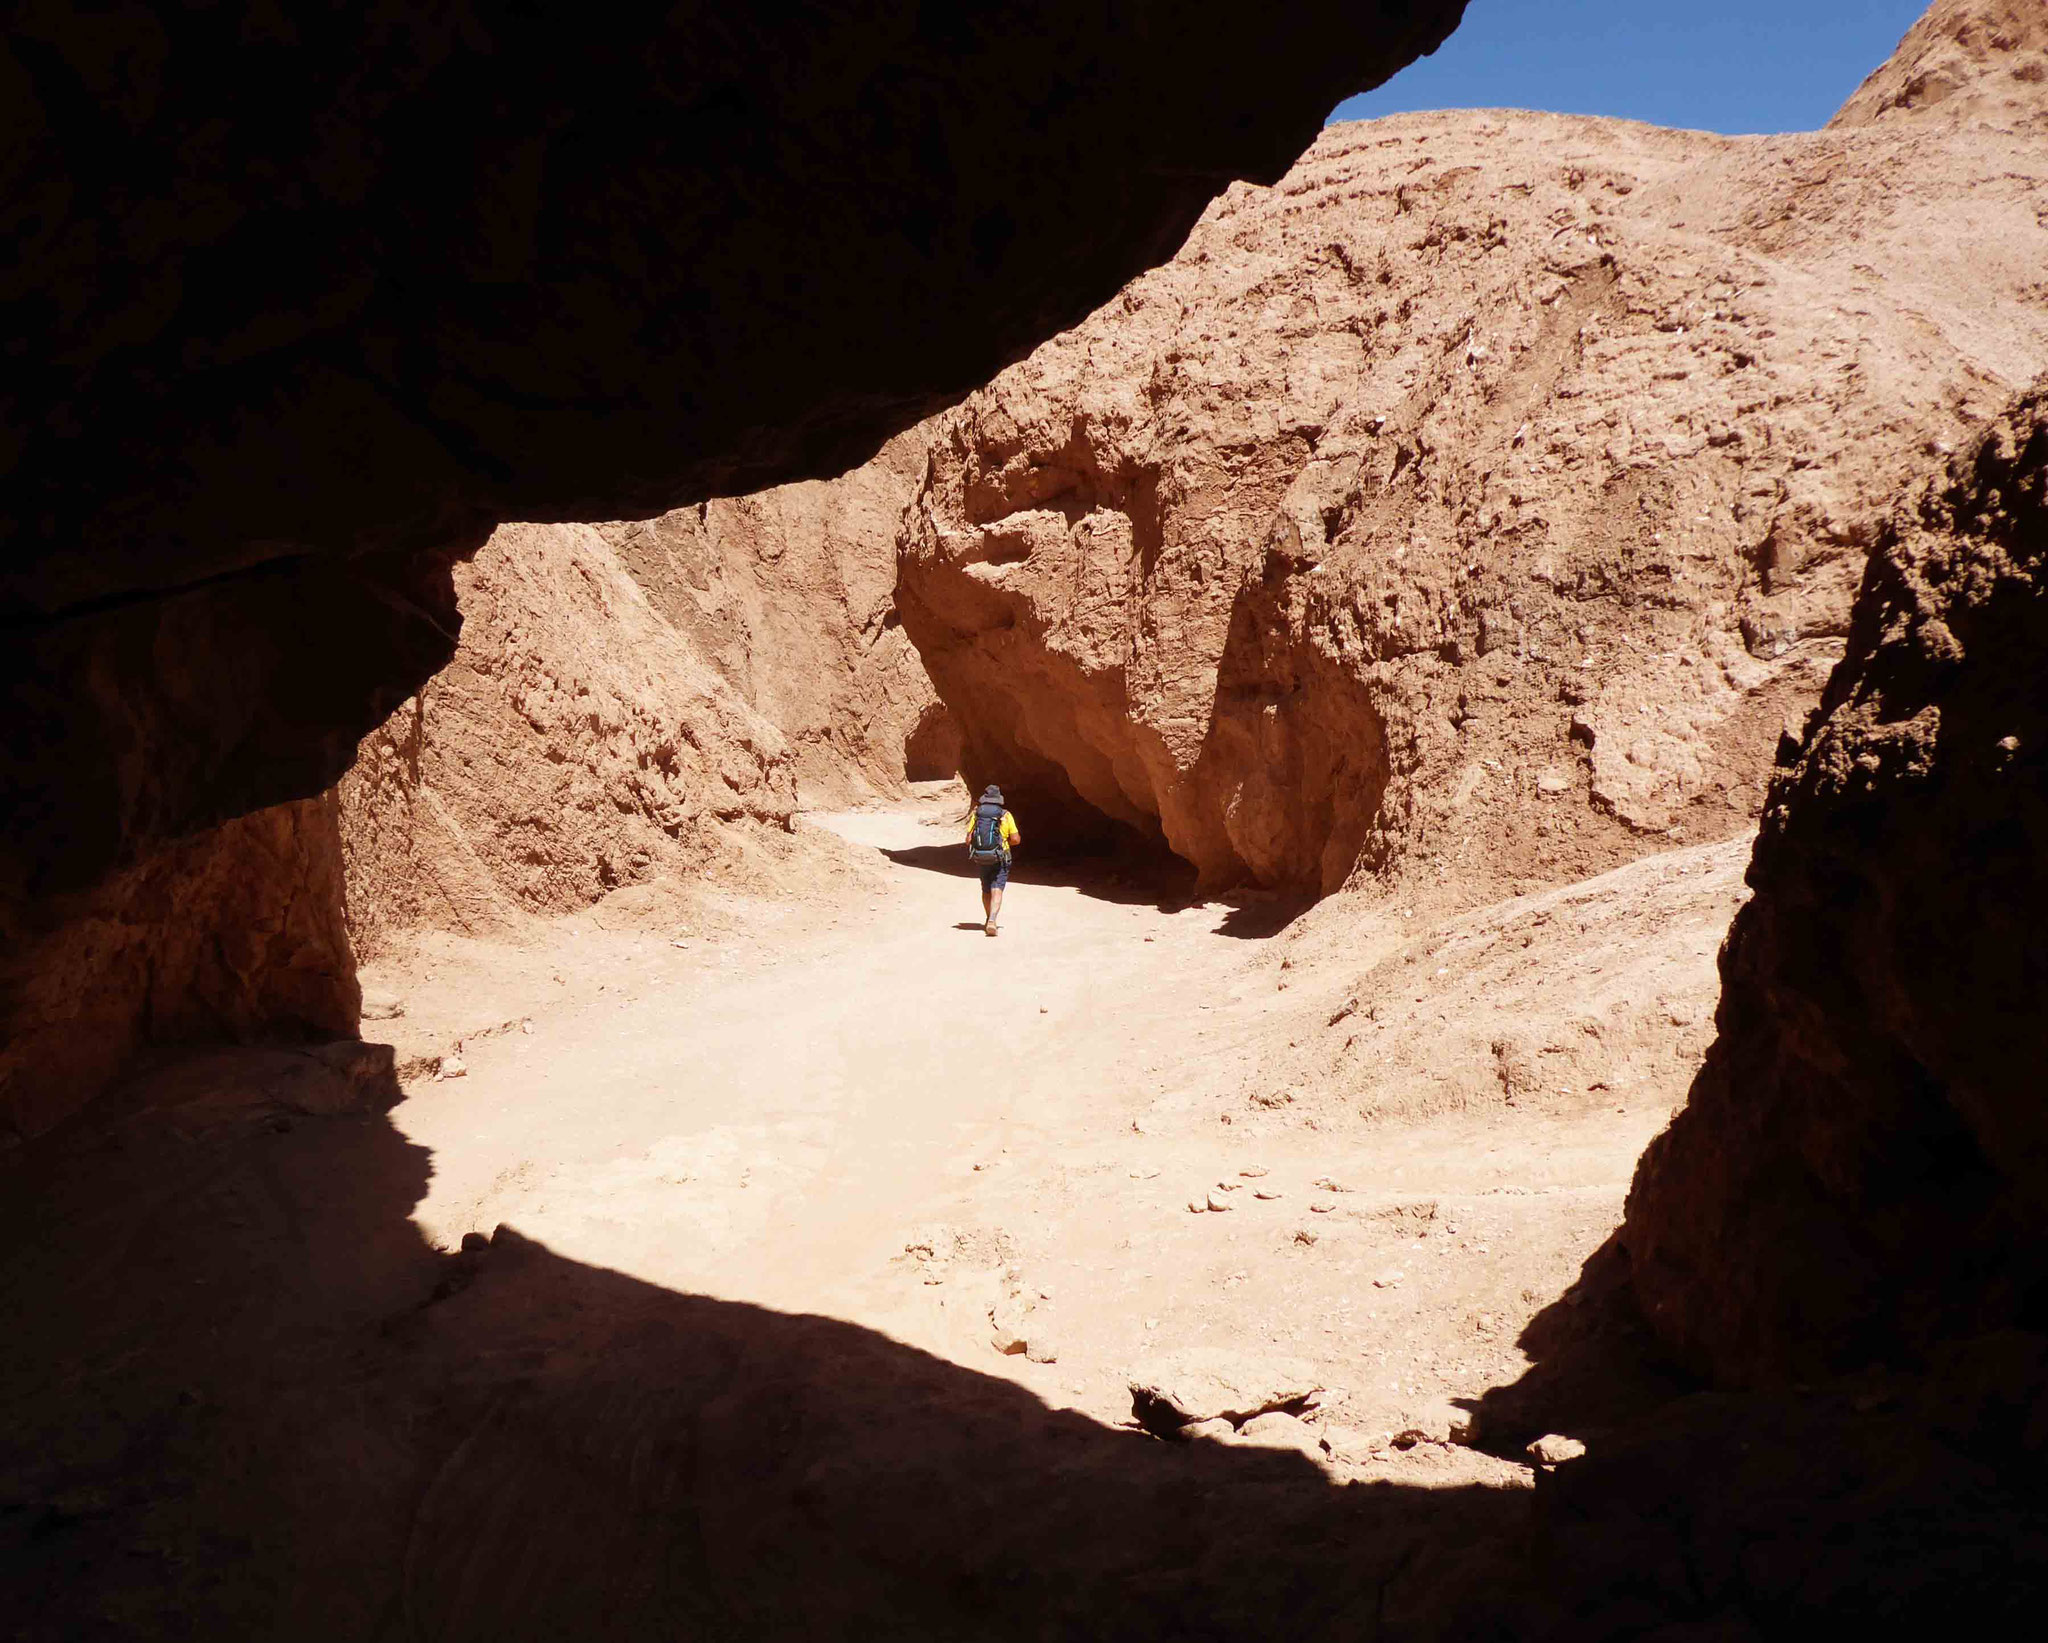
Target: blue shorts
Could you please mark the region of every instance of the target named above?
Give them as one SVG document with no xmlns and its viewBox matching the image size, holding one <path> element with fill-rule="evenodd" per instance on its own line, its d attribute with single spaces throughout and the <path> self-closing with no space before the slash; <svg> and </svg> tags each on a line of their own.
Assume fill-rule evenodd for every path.
<svg viewBox="0 0 2048 1643">
<path fill-rule="evenodd" d="M 984 893 L 1005 889 L 1010 871 L 1010 858 L 1007 851 L 999 861 L 980 864 L 981 885 Z"/>
</svg>

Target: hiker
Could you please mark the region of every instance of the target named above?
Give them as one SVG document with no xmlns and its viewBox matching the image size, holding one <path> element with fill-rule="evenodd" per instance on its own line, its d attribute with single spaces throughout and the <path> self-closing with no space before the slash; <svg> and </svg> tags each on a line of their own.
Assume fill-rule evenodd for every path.
<svg viewBox="0 0 2048 1643">
<path fill-rule="evenodd" d="M 999 916 L 1011 866 L 1011 851 L 1020 841 L 1020 833 L 998 786 L 989 784 L 968 821 L 967 841 L 970 860 L 980 868 L 984 914 L 984 934 L 992 938 L 999 934 Z"/>
</svg>

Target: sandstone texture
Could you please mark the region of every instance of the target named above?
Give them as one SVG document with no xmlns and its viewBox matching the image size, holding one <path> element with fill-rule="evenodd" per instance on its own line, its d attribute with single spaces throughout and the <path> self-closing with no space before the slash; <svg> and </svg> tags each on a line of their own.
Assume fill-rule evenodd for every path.
<svg viewBox="0 0 2048 1643">
<path fill-rule="evenodd" d="M 333 798 L 282 805 L 227 823 L 160 853 L 87 892 L 37 901 L 0 923 L 0 1146 L 48 1128 L 98 1093 L 140 1047 L 188 1043 L 335 1038 L 354 1034 L 360 995 L 343 912 L 343 858 Z"/>
<path fill-rule="evenodd" d="M 909 741 L 938 705 L 892 610 L 895 524 L 923 455 L 910 434 L 839 484 L 808 483 L 678 511 L 654 521 L 604 525 L 507 525 L 454 577 L 465 624 L 455 659 L 372 736 L 339 786 L 351 929 L 366 959 L 407 930 L 506 935 L 531 915 L 575 911 L 622 887 L 673 874 L 706 874 L 744 859 L 759 827 L 789 831 L 798 806 L 902 793 Z"/>
<path fill-rule="evenodd" d="M 1175 258 L 932 425 L 932 470 L 905 531 L 898 598 L 904 622 L 959 723 L 970 780 L 998 779 L 1046 832 L 1146 837 L 1195 863 L 1206 880 L 1327 893 L 1361 869 L 1426 873 L 1473 897 L 1600 872 L 1654 844 L 1733 837 L 1753 822 L 1777 731 L 1804 715 L 1839 652 L 1851 598 L 1879 521 L 1906 479 L 1980 428 L 2048 363 L 2044 149 L 2030 120 L 1964 117 L 1954 98 L 1941 108 L 1785 137 L 1729 138 L 1592 119 L 1510 112 L 1416 115 L 1331 128 L 1276 188 L 1232 187 Z M 2040 102 L 2024 72 L 2001 82 Z M 2032 44 L 1999 58 L 2025 70 Z"/>
<path fill-rule="evenodd" d="M 622 884 L 706 865 L 725 826 L 748 821 L 787 826 L 796 802 L 787 744 L 655 609 L 602 535 L 589 526 L 504 526 L 458 577 L 466 634 L 454 660 L 372 737 L 339 788 L 353 924 L 367 954 L 390 929 L 424 927 L 503 935 L 528 912 L 564 911 L 587 905 Z"/>
<path fill-rule="evenodd" d="M 957 735 L 894 611 L 895 545 L 901 517 L 925 471 L 926 455 L 920 430 L 894 438 L 872 461 L 833 482 L 801 482 L 736 498 L 716 499 L 642 523 L 599 527 L 657 610 L 688 637 L 742 698 L 778 728 L 787 743 L 802 805 L 813 807 L 902 792 L 904 780 L 939 780 L 957 771 Z"/>
<path fill-rule="evenodd" d="M 1224 5 L 1029 3 L 988 12 L 850 1 L 746 8 L 691 2 L 588 26 L 553 13 L 462 6 L 430 17 L 343 8 L 280 19 L 206 7 L 23 15 L 0 57 L 12 161 L 5 307 L 10 361 L 0 393 L 0 616 L 11 634 L 0 663 L 12 724 L 0 770 L 0 891 L 73 889 L 228 816 L 321 791 L 342 773 L 358 740 L 449 659 L 457 638 L 449 569 L 503 521 L 644 518 L 698 500 L 844 470 L 1086 311 L 1171 251 L 1231 178 L 1277 178 L 1335 105 L 1444 39 L 1461 0 L 1302 5 L 1247 22 Z"/>
<path fill-rule="evenodd" d="M 1622 1229 L 1636 1293 L 1654 1330 L 1693 1364 L 1729 1381 L 1759 1381 L 1922 1357 L 1947 1340 L 2016 1327 L 2041 1330 L 2048 1283 L 2048 1119 L 2041 1068 L 2048 1062 L 2048 695 L 2048 394 L 2038 391 L 2016 404 L 1886 522 L 1857 602 L 1846 655 L 1805 738 L 1785 742 L 1749 878 L 1756 897 L 1738 916 L 1723 955 L 1719 1034 L 1683 1113 L 1644 1155 Z"/>
<path fill-rule="evenodd" d="M 1937 0 L 1911 29 L 1889 60 L 1874 71 L 1833 120 L 1833 127 L 1863 126 L 1882 121 L 1980 120 L 2039 131 L 2048 118 L 2042 87 L 2048 80 L 2048 15 L 2032 0 Z"/>
</svg>

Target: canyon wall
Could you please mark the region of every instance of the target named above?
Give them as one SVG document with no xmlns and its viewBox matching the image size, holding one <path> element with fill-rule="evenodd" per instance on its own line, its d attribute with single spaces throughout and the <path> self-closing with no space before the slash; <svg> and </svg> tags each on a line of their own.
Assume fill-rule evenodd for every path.
<svg viewBox="0 0 2048 1643">
<path fill-rule="evenodd" d="M 902 791 L 910 739 L 938 705 L 890 603 L 897 518 L 924 463 L 914 432 L 851 476 L 706 503 L 640 523 L 505 526 L 454 576 L 465 628 L 453 661 L 370 737 L 338 789 L 350 929 L 364 958 L 412 929 L 504 935 L 529 916 L 577 910 L 621 886 L 671 874 L 708 874 L 746 858 L 753 828 L 791 829 L 796 808 Z"/>
<path fill-rule="evenodd" d="M 894 438 L 872 461 L 835 480 L 804 482 L 734 498 L 717 499 L 637 524 L 599 527 L 655 607 L 697 647 L 741 698 L 776 726 L 789 745 L 801 804 L 813 807 L 901 791 L 911 757 L 910 741 L 923 725 L 923 763 L 935 777 L 949 775 L 946 716 L 894 610 L 895 545 L 902 513 L 925 473 L 926 453 L 921 428 Z"/>
<path fill-rule="evenodd" d="M 89 890 L 0 911 L 0 1147 L 46 1129 L 98 1093 L 140 1046 L 256 1038 L 312 1040 L 353 1034 L 361 1000 L 343 910 L 343 857 L 332 795 L 259 810 L 171 847 Z"/>
<path fill-rule="evenodd" d="M 1934 115 L 1783 137 L 1735 139 L 1565 116 L 1486 112 L 1410 116 L 1331 128 L 1277 188 L 1232 187 L 1176 257 L 933 424 L 931 471 L 903 541 L 898 599 L 905 624 L 960 725 L 970 778 L 1000 780 L 1046 831 L 1146 836 L 1194 862 L 1206 879 L 1327 893 L 1358 869 L 1419 872 L 1467 899 L 1585 876 L 1667 841 L 1728 837 L 1753 823 L 1779 729 L 1806 712 L 1837 655 L 1872 533 L 1905 478 L 1969 435 L 2048 364 L 2048 236 L 2036 204 L 2048 161 L 2029 128 Z"/>
<path fill-rule="evenodd" d="M 0 1009 L 13 1079 L 70 1008 L 65 985 L 105 990 L 95 1066 L 149 1038 L 187 946 L 226 943 L 299 902 L 287 848 L 225 901 L 205 891 L 129 907 L 124 896 L 228 876 L 251 831 L 222 825 L 328 789 L 378 726 L 380 820 L 351 798 L 351 857 L 389 888 L 395 917 L 478 918 L 506 894 L 551 897 L 693 848 L 697 818 L 786 814 L 797 772 L 865 769 L 866 741 L 809 761 L 819 723 L 803 719 L 793 760 L 728 687 L 663 720 L 662 691 L 627 663 L 512 678 L 471 666 L 443 695 L 481 731 L 521 695 L 534 749 L 564 749 L 582 708 L 548 690 L 587 688 L 595 745 L 566 778 L 588 834 L 502 845 L 501 858 L 431 885 L 429 834 L 486 856 L 461 816 L 419 819 L 405 721 L 466 803 L 494 763 L 486 741 L 466 771 L 420 688 L 457 653 L 457 566 L 507 520 L 628 519 L 849 467 L 1096 304 L 1175 246 L 1231 178 L 1279 176 L 1334 106 L 1442 41 L 1462 0 L 1292 7 L 1249 28 L 1227 7 L 1034 3 L 982 14 L 839 0 L 795 10 L 682 5 L 597 27 L 487 7 L 421 17 L 337 10 L 280 20 L 212 7 L 25 16 L 0 50 L 18 165 L 5 310 L 14 347 L 0 392 L 0 692 L 9 707 L 0 749 Z M 56 1072 L 6 1110 L 43 1124 L 93 1091 Z M 586 605 L 621 593 L 591 538 L 570 536 Z M 547 576 L 538 564 L 496 579 L 510 635 Z M 532 773 L 476 811 L 510 825 L 547 784 Z M 298 962 L 278 974 L 277 1030 L 299 1031 Z M 80 968 L 110 922 L 127 926 L 115 968 Z M 716 723 L 720 749 L 660 753 L 681 728 Z M 353 984 L 343 976 L 311 1016 L 345 1028 Z M 315 827 L 295 809 L 250 823 L 262 835 Z M 893 706 L 860 733 L 893 736 Z"/>
<path fill-rule="evenodd" d="M 1944 1341 L 2015 1327 L 2048 1330 L 2048 1115 L 2042 1070 L 2048 1058 L 2048 490 L 2048 385 L 2016 404 L 1885 524 L 1856 605 L 1847 654 L 1804 737 L 1784 742 L 1749 880 L 1755 891 L 1724 946 L 1717 1037 L 1683 1111 L 1640 1164 L 1622 1233 L 1637 1295 L 1656 1332 L 1692 1365 L 1726 1381 L 1796 1380 L 1871 1363 L 1916 1362 Z"/>
<path fill-rule="evenodd" d="M 4 302 L 12 351 L 1 390 L 0 679 L 15 726 L 0 749 L 0 895 L 73 890 L 228 817 L 323 790 L 347 767 L 358 741 L 449 660 L 457 638 L 450 564 L 476 551 L 499 522 L 646 518 L 702 499 L 845 470 L 1092 307 L 1177 246 L 1207 202 L 1234 177 L 1277 178 L 1335 105 L 1443 40 L 1462 0 L 1294 5 L 1248 23 L 1233 6 L 1036 0 L 990 11 L 845 0 L 737 8 L 692 1 L 594 23 L 550 11 L 458 6 L 429 16 L 338 8 L 281 19 L 210 7 L 24 14 L 0 54 L 16 181 Z"/>
</svg>

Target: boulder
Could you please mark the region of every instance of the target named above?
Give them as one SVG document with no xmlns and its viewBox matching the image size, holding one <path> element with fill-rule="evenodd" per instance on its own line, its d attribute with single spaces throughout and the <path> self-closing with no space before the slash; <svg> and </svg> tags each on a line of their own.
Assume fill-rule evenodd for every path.
<svg viewBox="0 0 2048 1643">
<path fill-rule="evenodd" d="M 1312 1368 L 1303 1361 L 1284 1357 L 1269 1357 L 1234 1349 L 1192 1347 L 1164 1353 L 1142 1365 L 1130 1378 L 1134 1417 L 1147 1429 L 1166 1436 L 1194 1423 L 1223 1418 L 1237 1425 L 1270 1411 L 1294 1412 L 1323 1387 Z"/>
</svg>

